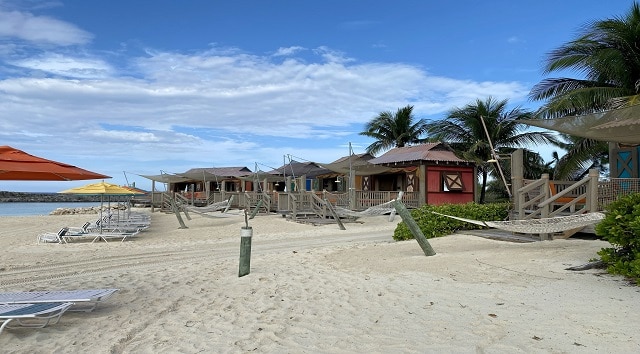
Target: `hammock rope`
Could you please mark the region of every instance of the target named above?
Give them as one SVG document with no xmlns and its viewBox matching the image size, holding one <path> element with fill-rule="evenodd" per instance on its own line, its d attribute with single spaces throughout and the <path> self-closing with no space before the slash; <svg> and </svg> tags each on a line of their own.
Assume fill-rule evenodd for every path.
<svg viewBox="0 0 640 354">
<path fill-rule="evenodd" d="M 606 216 L 602 213 L 596 212 L 574 215 L 535 219 L 523 220 L 497 221 L 481 221 L 453 216 L 431 211 L 431 213 L 469 223 L 490 228 L 494 228 L 512 232 L 528 234 L 540 234 L 561 232 L 583 227 L 599 222 Z"/>
<path fill-rule="evenodd" d="M 345 208 L 337 206 L 334 206 L 335 212 L 340 216 L 363 217 L 367 217 L 383 215 L 391 212 L 395 209 L 393 205 L 394 200 L 387 202 L 373 206 L 361 211 L 355 211 Z"/>
<path fill-rule="evenodd" d="M 223 201 L 214 203 L 204 206 L 200 207 L 196 206 L 186 206 L 186 208 L 190 211 L 204 213 L 217 211 L 225 208 L 229 205 L 230 201 L 229 200 L 225 200 Z"/>
</svg>

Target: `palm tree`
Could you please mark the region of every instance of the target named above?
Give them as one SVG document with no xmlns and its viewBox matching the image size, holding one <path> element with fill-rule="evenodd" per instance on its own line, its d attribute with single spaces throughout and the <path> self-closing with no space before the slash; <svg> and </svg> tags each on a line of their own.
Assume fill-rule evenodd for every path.
<svg viewBox="0 0 640 354">
<path fill-rule="evenodd" d="M 365 130 L 359 134 L 376 139 L 373 143 L 366 148 L 366 152 L 374 155 L 379 152 L 395 147 L 403 147 L 409 144 L 420 144 L 429 140 L 420 137 L 426 133 L 426 122 L 423 118 L 414 123 L 415 118 L 412 113 L 414 107 L 410 105 L 403 108 L 399 108 L 395 114 L 389 111 L 383 112 L 366 124 Z"/>
<path fill-rule="evenodd" d="M 600 170 L 600 172 L 606 172 L 608 163 L 608 144 L 607 142 L 577 137 L 566 134 L 560 134 L 561 139 L 565 142 L 559 142 L 558 146 L 568 151 L 563 157 L 558 157 L 557 152 L 554 157 L 557 161 L 553 170 L 553 179 L 579 180 L 587 176 L 589 170 L 595 168 Z"/>
<path fill-rule="evenodd" d="M 582 32 L 573 40 L 550 52 L 544 66 L 544 74 L 560 71 L 572 70 L 585 76 L 581 79 L 563 77 L 546 79 L 534 86 L 529 95 L 534 100 L 548 100 L 536 114 L 543 118 L 552 118 L 570 115 L 586 114 L 640 103 L 640 4 L 634 3 L 628 13 L 620 17 L 587 23 Z M 570 147 L 565 158 L 560 159 L 559 170 L 555 178 L 565 178 L 579 173 L 577 166 L 585 166 L 597 162 L 601 155 L 608 156 L 608 149 L 606 145 L 584 138 L 579 138 L 574 141 L 575 145 Z M 585 153 L 585 147 L 590 147 L 589 153 Z M 589 154 L 598 156 L 595 160 Z"/>
<path fill-rule="evenodd" d="M 497 154 L 510 152 L 515 148 L 524 146 L 529 144 L 554 143 L 555 139 L 551 133 L 539 132 L 526 132 L 527 126 L 518 120 L 530 118 L 531 112 L 516 108 L 507 111 L 508 100 L 499 101 L 490 97 L 483 101 L 479 99 L 473 104 L 469 104 L 462 108 L 455 108 L 450 111 L 445 119 L 430 123 L 427 127 L 430 137 L 445 142 L 457 152 L 460 157 L 477 163 L 478 171 L 481 176 L 481 186 L 480 203 L 484 203 L 485 199 L 488 172 L 495 168 L 495 164 L 486 162 Z M 487 133 L 492 140 L 488 140 Z M 490 150 L 493 144 L 494 151 Z"/>
<path fill-rule="evenodd" d="M 542 174 L 546 173 L 553 176 L 553 164 L 558 161 L 545 162 L 540 154 L 531 150 L 523 148 L 523 178 L 531 180 L 540 178 Z M 493 179 L 487 182 L 486 197 L 487 200 L 508 200 L 509 196 L 500 175 L 496 174 L 496 168 L 489 171 Z M 511 159 L 498 159 L 505 176 L 512 176 Z M 500 154 L 511 154 L 517 149 L 513 148 L 500 148 Z M 553 153 L 557 156 L 557 153 Z"/>
<path fill-rule="evenodd" d="M 544 117 L 548 118 L 589 113 L 619 107 L 638 102 L 638 91 L 640 87 L 640 4 L 634 3 L 629 13 L 623 17 L 591 22 L 586 25 L 582 34 L 575 39 L 550 52 L 544 67 L 544 74 L 568 69 L 585 75 L 585 79 L 563 78 L 546 79 L 535 85 L 529 96 L 535 100 L 549 100 L 537 113 Z"/>
</svg>

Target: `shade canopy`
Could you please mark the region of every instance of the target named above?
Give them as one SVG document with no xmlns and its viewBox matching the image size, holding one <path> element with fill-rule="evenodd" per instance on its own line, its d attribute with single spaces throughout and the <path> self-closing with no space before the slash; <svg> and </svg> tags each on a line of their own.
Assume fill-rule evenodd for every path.
<svg viewBox="0 0 640 354">
<path fill-rule="evenodd" d="M 174 183 L 187 182 L 191 181 L 191 179 L 180 175 L 174 174 L 162 174 L 158 175 L 140 175 L 140 176 L 151 180 L 156 182 L 165 183 Z"/>
<path fill-rule="evenodd" d="M 83 180 L 112 178 L 109 176 L 93 172 L 71 165 L 35 156 L 9 146 L 0 146 L 0 180 L 31 181 L 60 181 Z"/>
<path fill-rule="evenodd" d="M 392 168 L 385 166 L 372 164 L 368 161 L 374 157 L 369 154 L 352 154 L 352 155 L 344 157 L 330 163 L 322 163 L 321 166 L 327 169 L 340 174 L 347 175 L 351 173 L 355 175 L 371 175 L 389 172 Z"/>
<path fill-rule="evenodd" d="M 550 119 L 542 119 L 520 120 L 519 122 L 529 125 L 556 131 L 572 135 L 596 140 L 629 144 L 640 144 L 640 104 L 623 108 L 584 115 L 572 116 Z"/>
<path fill-rule="evenodd" d="M 114 184 L 109 183 L 102 181 L 103 182 L 88 184 L 83 186 L 65 190 L 58 193 L 76 194 L 87 195 L 140 195 L 144 193 L 125 187 Z"/>
<path fill-rule="evenodd" d="M 279 182 L 284 180 L 284 178 L 282 174 L 275 174 L 262 171 L 258 171 L 246 176 L 242 176 L 238 177 L 240 180 L 247 181 L 251 181 L 262 182 L 266 180 L 268 182 Z"/>
</svg>

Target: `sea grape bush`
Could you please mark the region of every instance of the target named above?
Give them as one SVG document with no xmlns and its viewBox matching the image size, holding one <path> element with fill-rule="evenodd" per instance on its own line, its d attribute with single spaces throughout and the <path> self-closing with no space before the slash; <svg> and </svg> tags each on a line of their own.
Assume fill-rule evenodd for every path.
<svg viewBox="0 0 640 354">
<path fill-rule="evenodd" d="M 460 221 L 447 217 L 432 213 L 432 211 L 443 214 L 481 221 L 495 221 L 506 220 L 508 216 L 510 205 L 507 203 L 490 203 L 486 204 L 468 203 L 466 204 L 458 204 L 426 205 L 420 208 L 411 210 L 411 214 L 424 234 L 426 238 L 431 238 L 445 236 L 461 229 L 480 229 L 484 227 L 474 224 Z M 412 239 L 415 238 L 404 222 L 400 222 L 394 231 L 393 239 L 397 241 Z"/>
<path fill-rule="evenodd" d="M 598 254 L 606 265 L 608 273 L 622 275 L 631 279 L 640 285 L 640 193 L 635 193 L 621 197 L 606 208 L 606 216 L 595 228 L 596 234 L 612 244 L 613 248 L 603 248 Z"/>
</svg>

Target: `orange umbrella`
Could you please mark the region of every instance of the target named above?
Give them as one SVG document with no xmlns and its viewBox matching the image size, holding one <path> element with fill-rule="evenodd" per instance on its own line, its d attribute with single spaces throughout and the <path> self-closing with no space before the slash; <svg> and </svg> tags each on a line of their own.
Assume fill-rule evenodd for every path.
<svg viewBox="0 0 640 354">
<path fill-rule="evenodd" d="M 75 166 L 38 157 L 8 146 L 0 146 L 0 180 L 42 181 L 59 181 L 82 180 L 111 178 L 111 177 L 79 168 Z"/>
</svg>

